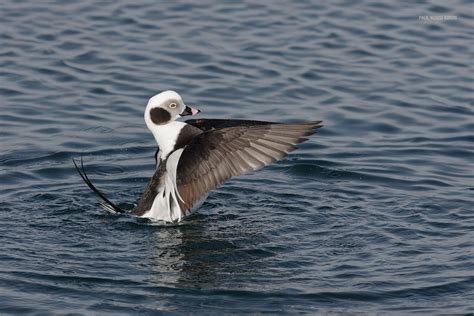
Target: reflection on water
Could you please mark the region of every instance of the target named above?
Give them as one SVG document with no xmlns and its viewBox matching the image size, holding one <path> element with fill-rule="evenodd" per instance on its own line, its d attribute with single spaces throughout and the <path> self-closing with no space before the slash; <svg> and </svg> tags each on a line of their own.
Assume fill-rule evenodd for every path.
<svg viewBox="0 0 474 316">
<path fill-rule="evenodd" d="M 259 274 L 259 269 L 265 266 L 261 259 L 273 255 L 266 251 L 264 256 L 256 249 L 252 249 L 254 244 L 246 244 L 247 240 L 255 239 L 255 233 L 244 227 L 236 219 L 210 219 L 200 215 L 195 215 L 191 223 L 183 223 L 164 226 L 154 232 L 153 237 L 153 252 L 151 257 L 146 258 L 146 265 L 152 269 L 152 276 L 160 285 L 162 283 L 184 288 L 208 289 L 219 288 L 227 288 L 229 279 L 236 275 L 243 277 L 246 273 L 249 277 Z M 217 220 L 221 224 L 217 227 L 213 226 L 212 222 Z"/>
</svg>

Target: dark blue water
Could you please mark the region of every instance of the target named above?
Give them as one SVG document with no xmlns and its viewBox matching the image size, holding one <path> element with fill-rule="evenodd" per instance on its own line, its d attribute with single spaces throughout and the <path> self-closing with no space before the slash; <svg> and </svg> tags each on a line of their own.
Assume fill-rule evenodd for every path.
<svg viewBox="0 0 474 316">
<path fill-rule="evenodd" d="M 329 314 L 386 313 L 466 314 L 474 312 L 474 93 L 473 74 L 474 32 L 473 7 L 470 1 L 377 2 L 369 0 L 257 4 L 253 1 L 239 1 L 157 4 L 153 1 L 10 1 L 0 3 L 0 313 L 150 314 L 156 312 L 196 313 L 314 313 Z M 324 119 L 325 127 L 287 159 L 253 174 L 233 179 L 211 195 L 197 214 L 176 225 L 155 225 L 129 217 L 106 215 L 73 168 L 71 159 L 83 156 L 92 181 L 122 206 L 133 207 L 153 172 L 155 141 L 144 125 L 143 114 L 148 98 L 166 88 L 180 92 L 187 103 L 199 105 L 202 117 L 288 121 Z M 423 20 L 418 16 L 456 16 L 456 20 Z"/>
</svg>

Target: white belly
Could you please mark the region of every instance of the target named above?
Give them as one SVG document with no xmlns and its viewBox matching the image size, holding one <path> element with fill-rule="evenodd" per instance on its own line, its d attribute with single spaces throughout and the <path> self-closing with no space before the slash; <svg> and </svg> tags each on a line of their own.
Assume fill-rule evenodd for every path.
<svg viewBox="0 0 474 316">
<path fill-rule="evenodd" d="M 175 193 L 173 193 L 173 189 L 165 185 L 159 190 L 149 211 L 148 211 L 141 216 L 147 218 L 154 220 L 170 222 L 180 221 L 182 217 L 182 213 Z"/>
</svg>

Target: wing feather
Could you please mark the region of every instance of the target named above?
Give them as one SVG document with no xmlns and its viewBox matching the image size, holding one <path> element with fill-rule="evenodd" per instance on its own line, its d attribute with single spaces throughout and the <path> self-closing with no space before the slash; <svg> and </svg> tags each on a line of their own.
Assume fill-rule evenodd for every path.
<svg viewBox="0 0 474 316">
<path fill-rule="evenodd" d="M 241 175 L 251 171 L 256 170 L 283 158 L 296 148 L 297 144 L 307 140 L 306 136 L 313 134 L 317 128 L 322 126 L 320 121 L 304 123 L 288 124 L 257 122 L 253 125 L 244 121 L 224 121 L 214 120 L 210 122 L 206 121 L 202 124 L 204 132 L 194 138 L 184 149 L 177 167 L 178 180 L 177 184 L 179 192 L 183 199 L 181 209 L 186 213 L 203 197 L 233 176 Z"/>
</svg>

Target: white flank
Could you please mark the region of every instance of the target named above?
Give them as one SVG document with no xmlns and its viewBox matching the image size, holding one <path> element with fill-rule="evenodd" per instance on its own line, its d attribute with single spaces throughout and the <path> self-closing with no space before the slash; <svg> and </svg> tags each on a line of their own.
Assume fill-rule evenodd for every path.
<svg viewBox="0 0 474 316">
<path fill-rule="evenodd" d="M 177 168 L 180 157 L 184 149 L 179 149 L 171 154 L 166 163 L 166 171 L 164 175 L 164 184 L 159 190 L 149 211 L 141 216 L 155 220 L 161 220 L 169 222 L 181 221 L 182 217 L 182 213 L 178 202 L 178 198 L 181 199 L 177 188 L 176 179 Z M 170 198 L 172 202 L 170 205 Z"/>
</svg>

